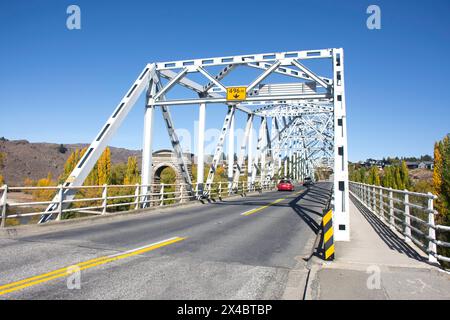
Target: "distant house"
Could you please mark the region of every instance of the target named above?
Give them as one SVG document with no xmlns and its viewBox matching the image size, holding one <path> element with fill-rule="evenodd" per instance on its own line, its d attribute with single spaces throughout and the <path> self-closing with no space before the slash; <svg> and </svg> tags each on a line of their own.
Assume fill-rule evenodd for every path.
<svg viewBox="0 0 450 320">
<path fill-rule="evenodd" d="M 434 167 L 434 162 L 432 161 L 410 161 L 406 162 L 408 169 L 425 169 L 432 170 Z"/>
<path fill-rule="evenodd" d="M 434 162 L 432 161 L 421 161 L 418 166 L 418 168 L 422 169 L 426 169 L 433 170 L 434 168 Z"/>
<path fill-rule="evenodd" d="M 372 166 L 376 166 L 380 169 L 385 168 L 383 167 L 387 166 L 391 164 L 384 160 L 368 159 L 362 164 L 367 168 L 372 167 Z"/>
</svg>

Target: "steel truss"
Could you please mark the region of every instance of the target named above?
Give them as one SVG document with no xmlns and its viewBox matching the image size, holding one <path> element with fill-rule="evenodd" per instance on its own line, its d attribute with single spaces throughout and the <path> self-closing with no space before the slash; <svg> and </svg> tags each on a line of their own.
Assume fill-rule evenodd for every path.
<svg viewBox="0 0 450 320">
<path fill-rule="evenodd" d="M 275 178 L 284 176 L 300 181 L 309 176 L 314 179 L 315 169 L 320 166 L 330 166 L 333 170 L 335 240 L 349 240 L 347 144 L 344 75 L 344 54 L 342 48 L 232 56 L 153 63 L 146 66 L 115 109 L 65 183 L 64 187 L 81 186 L 115 132 L 126 117 L 140 95 L 146 91 L 141 182 L 141 196 L 145 197 L 153 181 L 152 170 L 152 144 L 154 137 L 153 122 L 155 110 L 160 109 L 185 183 L 193 188 L 188 190 L 199 197 L 209 196 L 212 182 L 223 152 L 225 140 L 228 135 L 228 190 L 232 193 L 246 168 L 247 182 L 250 188 L 257 181 L 266 183 Z M 199 105 L 199 132 L 197 144 L 197 181 L 193 184 L 188 174 L 169 106 Z M 224 104 L 228 106 L 206 182 L 203 175 L 204 161 L 204 139 L 207 104 Z M 260 75 L 246 85 L 246 98 L 241 101 L 229 101 L 226 96 L 227 86 L 223 82 L 231 74 L 244 67 L 260 71 Z M 247 114 L 243 141 L 241 141 L 236 164 L 234 160 L 234 131 L 236 115 L 241 112 Z M 39 222 L 49 221 L 60 211 L 58 198 L 73 199 L 75 193 L 69 187 L 62 195 L 57 195 Z M 319 75 L 306 66 L 308 60 L 318 60 L 332 61 L 332 74 L 329 78 Z M 169 95 L 175 86 L 183 86 L 194 94 L 190 97 L 176 100 Z M 284 76 L 292 82 L 286 83 L 276 83 L 270 78 Z M 188 79 L 193 73 L 205 80 L 204 84 Z M 253 132 L 257 129 L 257 146 L 253 145 Z M 255 128 L 256 118 L 260 120 L 259 127 Z M 215 67 L 221 71 L 215 73 L 210 70 Z M 242 82 L 235 85 L 242 86 Z"/>
</svg>

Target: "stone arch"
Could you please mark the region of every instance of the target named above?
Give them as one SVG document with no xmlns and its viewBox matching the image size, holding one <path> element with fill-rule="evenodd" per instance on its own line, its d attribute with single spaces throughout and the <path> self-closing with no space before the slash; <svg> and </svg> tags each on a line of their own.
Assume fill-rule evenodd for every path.
<svg viewBox="0 0 450 320">
<path fill-rule="evenodd" d="M 174 170 L 176 177 L 176 184 L 184 183 L 183 177 L 180 170 L 178 163 L 173 151 L 168 149 L 161 149 L 153 153 L 153 183 L 158 184 L 160 183 L 160 177 L 161 173 L 165 168 L 169 167 Z M 183 156 L 185 160 L 189 174 L 191 174 L 191 171 L 193 155 L 185 153 Z"/>
<path fill-rule="evenodd" d="M 163 170 L 167 168 L 171 168 L 175 173 L 176 177 L 176 179 L 175 183 L 182 183 L 182 178 L 177 167 L 174 164 L 166 162 L 162 162 L 164 163 L 159 163 L 154 167 L 153 174 L 153 179 L 155 184 L 160 184 L 161 174 Z"/>
</svg>

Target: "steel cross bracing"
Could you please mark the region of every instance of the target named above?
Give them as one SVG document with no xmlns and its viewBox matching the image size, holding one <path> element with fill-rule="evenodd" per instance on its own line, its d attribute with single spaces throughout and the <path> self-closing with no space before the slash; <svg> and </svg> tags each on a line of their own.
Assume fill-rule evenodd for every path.
<svg viewBox="0 0 450 320">
<path fill-rule="evenodd" d="M 228 148 L 228 185 L 230 194 L 235 189 L 240 177 L 247 177 L 247 182 L 250 187 L 257 181 L 262 183 L 285 176 L 300 181 L 309 176 L 314 179 L 315 169 L 320 166 L 330 166 L 333 170 L 334 211 L 335 235 L 336 240 L 349 240 L 347 145 L 345 98 L 344 81 L 344 54 L 341 48 L 297 51 L 184 60 L 148 64 L 140 74 L 101 129 L 65 183 L 66 187 L 81 186 L 110 140 L 142 93 L 147 91 L 144 118 L 144 125 L 141 185 L 142 206 L 148 205 L 145 200 L 153 181 L 152 156 L 153 140 L 158 137 L 154 131 L 155 111 L 161 110 L 183 180 L 199 198 L 207 196 L 211 193 L 210 188 L 224 151 L 225 141 Z M 192 182 L 183 157 L 181 146 L 176 133 L 176 127 L 171 115 L 175 106 L 197 105 L 199 109 L 197 149 L 197 181 Z M 204 142 L 207 114 L 212 107 L 215 112 L 224 112 L 223 124 L 206 180 L 203 174 L 204 160 Z M 242 113 L 246 114 L 244 138 L 239 147 L 235 164 L 233 139 L 237 118 Z M 227 87 L 244 86 L 246 90 L 246 97 L 239 101 L 226 100 Z M 59 196 L 57 195 L 40 222 L 59 217 Z M 312 60 L 331 64 L 331 74 L 322 76 L 309 66 Z M 184 87 L 192 94 L 172 95 L 178 86 Z M 72 199 L 75 194 L 69 187 L 63 194 L 64 199 Z M 251 77 L 244 78 L 241 72 L 253 72 Z M 220 103 L 225 106 L 225 110 L 219 108 Z"/>
</svg>

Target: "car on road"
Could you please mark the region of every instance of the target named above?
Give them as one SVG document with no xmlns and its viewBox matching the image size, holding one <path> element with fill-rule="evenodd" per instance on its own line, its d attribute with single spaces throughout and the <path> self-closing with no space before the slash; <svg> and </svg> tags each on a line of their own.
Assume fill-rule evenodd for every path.
<svg viewBox="0 0 450 320">
<path fill-rule="evenodd" d="M 292 182 L 290 180 L 286 179 L 281 179 L 283 180 L 280 180 L 277 186 L 279 192 L 280 191 L 294 191 L 294 186 Z"/>
<path fill-rule="evenodd" d="M 313 185 L 313 181 L 312 181 L 311 177 L 306 177 L 304 180 L 303 185 L 305 186 L 309 186 Z"/>
</svg>

